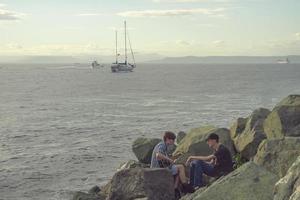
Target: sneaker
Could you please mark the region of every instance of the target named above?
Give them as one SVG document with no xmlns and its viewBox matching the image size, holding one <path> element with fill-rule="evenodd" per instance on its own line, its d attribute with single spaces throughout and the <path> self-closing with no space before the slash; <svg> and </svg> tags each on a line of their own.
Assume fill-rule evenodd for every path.
<svg viewBox="0 0 300 200">
<path fill-rule="evenodd" d="M 175 199 L 178 200 L 181 198 L 181 194 L 178 188 L 176 188 L 175 191 Z"/>
<path fill-rule="evenodd" d="M 190 193 L 194 193 L 195 191 L 194 187 L 190 184 L 183 183 L 182 185 L 183 193 L 185 194 Z"/>
</svg>

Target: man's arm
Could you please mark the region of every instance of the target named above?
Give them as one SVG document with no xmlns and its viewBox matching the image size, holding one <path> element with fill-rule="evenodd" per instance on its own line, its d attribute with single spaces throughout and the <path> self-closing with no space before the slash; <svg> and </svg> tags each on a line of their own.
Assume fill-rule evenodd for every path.
<svg viewBox="0 0 300 200">
<path fill-rule="evenodd" d="M 171 162 L 169 163 L 173 163 L 173 160 L 164 155 L 159 152 L 157 152 L 156 155 L 157 160 L 165 160 Z"/>
<path fill-rule="evenodd" d="M 216 158 L 215 157 L 214 155 L 211 155 L 207 156 L 191 156 L 187 159 L 186 164 L 187 166 L 191 161 L 196 160 L 210 161 Z"/>
</svg>

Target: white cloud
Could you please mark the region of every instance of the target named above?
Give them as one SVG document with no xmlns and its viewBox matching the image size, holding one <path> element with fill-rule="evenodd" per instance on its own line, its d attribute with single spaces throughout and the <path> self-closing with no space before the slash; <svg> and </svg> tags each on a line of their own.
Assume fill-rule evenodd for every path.
<svg viewBox="0 0 300 200">
<path fill-rule="evenodd" d="M 82 13 L 80 14 L 76 15 L 78 16 L 103 16 L 106 14 L 102 13 Z"/>
<path fill-rule="evenodd" d="M 127 11 L 119 13 L 118 14 L 119 16 L 128 17 L 163 17 L 182 16 L 193 15 L 200 14 L 212 16 L 216 16 L 220 17 L 225 15 L 223 13 L 225 9 L 224 8 L 208 9 L 201 8 L 197 8 L 195 9 L 180 9 L 160 10 L 151 10 L 131 11 Z"/>
<path fill-rule="evenodd" d="M 295 34 L 296 40 L 300 40 L 300 32 L 296 33 Z"/>
<path fill-rule="evenodd" d="M 225 41 L 221 40 L 215 40 L 217 41 L 213 41 L 213 45 L 216 47 L 221 47 L 225 45 Z"/>
<path fill-rule="evenodd" d="M 6 45 L 7 48 L 12 49 L 18 49 L 16 50 L 21 49 L 23 48 L 23 46 L 17 43 L 10 43 Z"/>
<path fill-rule="evenodd" d="M 23 13 L 19 13 L 14 11 L 6 10 L 8 9 L 2 9 L 7 5 L 3 4 L 0 4 L 0 20 L 17 20 L 21 19 L 22 15 L 23 17 L 24 15 Z"/>
<path fill-rule="evenodd" d="M 113 48 L 109 48 L 103 47 L 97 44 L 92 43 L 90 44 L 46 44 L 34 46 L 23 46 L 19 44 L 15 43 L 11 43 L 0 46 L 0 54 L 5 55 L 71 55 L 92 54 L 98 54 L 109 55 L 113 52 L 114 52 Z"/>
<path fill-rule="evenodd" d="M 183 40 L 177 40 L 176 43 L 178 45 L 185 46 L 189 46 L 192 44 L 190 42 Z"/>
</svg>

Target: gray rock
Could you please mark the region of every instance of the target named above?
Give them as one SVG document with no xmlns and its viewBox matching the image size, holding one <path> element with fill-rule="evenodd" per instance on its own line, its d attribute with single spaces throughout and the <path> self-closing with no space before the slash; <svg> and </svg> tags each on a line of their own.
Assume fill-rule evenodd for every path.
<svg viewBox="0 0 300 200">
<path fill-rule="evenodd" d="M 225 145 L 228 148 L 232 155 L 234 155 L 235 151 L 234 150 L 233 143 L 230 137 L 230 133 L 228 129 L 222 128 L 217 128 L 210 126 L 205 126 L 207 127 L 202 127 L 193 129 L 186 135 L 177 147 L 175 152 L 172 154 L 176 157 L 178 157 L 178 163 L 185 163 L 186 159 L 191 155 L 200 155 L 204 156 L 209 155 L 213 153 L 212 149 L 210 149 L 206 142 L 206 139 L 208 135 L 212 133 L 216 133 L 219 137 L 221 143 Z"/>
<path fill-rule="evenodd" d="M 234 142 L 236 150 L 240 153 L 242 157 L 247 159 L 249 160 L 254 157 L 257 151 L 257 149 L 259 145 L 266 137 L 266 136 L 263 130 L 263 124 L 270 112 L 268 109 L 263 108 L 259 108 L 254 111 L 247 119 L 244 130 L 241 133 L 236 131 L 236 134 L 230 134 L 233 135 L 238 135 L 234 138 Z M 240 127 L 243 126 L 244 120 L 240 120 Z"/>
<path fill-rule="evenodd" d="M 155 139 L 157 138 L 152 139 L 146 138 L 139 138 L 134 141 L 132 146 L 132 150 L 137 158 L 141 163 L 150 164 L 151 162 L 151 160 L 152 152 L 154 148 L 161 140 L 162 139 Z"/>
<path fill-rule="evenodd" d="M 292 195 L 289 200 L 300 200 L 300 187 L 297 188 L 297 189 Z"/>
<path fill-rule="evenodd" d="M 95 186 L 91 188 L 88 192 L 90 194 L 96 194 L 100 192 L 102 190 L 97 186 Z"/>
<path fill-rule="evenodd" d="M 238 118 L 230 127 L 230 134 L 232 139 L 236 138 L 239 135 L 243 132 L 246 126 L 247 120 L 249 119 L 245 118 Z"/>
<path fill-rule="evenodd" d="M 181 198 L 184 200 L 213 200 L 211 199 L 220 200 L 269 200 L 273 200 L 273 187 L 278 179 L 276 175 L 259 166 L 252 162 L 248 162 L 233 172 L 224 177 L 219 179 L 210 186 L 196 191 L 193 195 Z"/>
<path fill-rule="evenodd" d="M 145 168 L 150 167 L 149 165 L 142 163 L 139 162 L 134 160 L 129 160 L 129 161 L 122 163 L 117 170 L 118 171 L 125 169 L 136 168 Z"/>
<path fill-rule="evenodd" d="M 171 158 L 172 155 L 175 151 L 177 147 L 178 146 L 174 144 L 172 145 L 168 145 L 167 149 L 167 153 Z"/>
<path fill-rule="evenodd" d="M 101 194 L 83 193 L 85 192 L 77 192 L 75 193 L 74 194 L 72 200 L 105 200 L 106 198 L 107 197 Z"/>
<path fill-rule="evenodd" d="M 284 99 L 278 104 L 275 107 L 265 121 L 264 126 L 264 130 L 266 134 L 269 139 L 274 138 L 282 138 L 286 136 L 295 137 L 300 137 L 300 95 L 290 95 Z"/>
<path fill-rule="evenodd" d="M 285 176 L 287 171 L 289 168 L 295 161 L 300 154 L 300 137 L 296 138 L 297 137 L 286 137 L 283 139 L 278 139 L 264 140 L 260 145 L 258 149 L 258 151 L 255 157 L 254 158 L 254 162 L 258 164 L 259 165 L 266 167 L 265 168 L 281 177 Z"/>
<path fill-rule="evenodd" d="M 116 173 L 113 177 L 111 181 L 110 192 L 109 190 L 108 200 L 129 200 L 143 198 L 147 198 L 153 200 L 173 200 L 175 196 L 174 191 L 174 180 L 172 175 L 169 170 L 165 169 L 152 169 L 134 168 L 132 169 L 128 169 L 122 170 Z"/>
<path fill-rule="evenodd" d="M 181 131 L 177 133 L 176 142 L 178 145 L 186 135 L 187 134 L 183 131 Z"/>
<path fill-rule="evenodd" d="M 274 200 L 285 200 L 299 199 L 300 191 L 300 155 L 297 159 L 289 169 L 286 175 L 277 182 L 275 186 L 274 193 Z"/>
</svg>

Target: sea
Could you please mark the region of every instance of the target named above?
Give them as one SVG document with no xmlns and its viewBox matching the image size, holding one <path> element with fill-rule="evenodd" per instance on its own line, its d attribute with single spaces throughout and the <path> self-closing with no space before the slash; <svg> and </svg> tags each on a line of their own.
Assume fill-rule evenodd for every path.
<svg viewBox="0 0 300 200">
<path fill-rule="evenodd" d="M 109 65 L 99 69 L 93 69 L 87 64 L 0 64 L 0 200 L 51 200 L 70 199 L 74 191 L 86 191 L 95 185 L 103 185 L 111 178 L 121 163 L 131 159 L 136 159 L 131 149 L 132 142 L 138 137 L 161 138 L 164 131 L 168 130 L 176 133 L 180 131 L 188 132 L 190 129 L 206 125 L 229 128 L 235 118 L 249 116 L 254 109 L 262 107 L 270 109 L 283 98 L 290 94 L 300 94 L 300 64 L 139 64 L 133 73 L 111 73 Z"/>
</svg>

